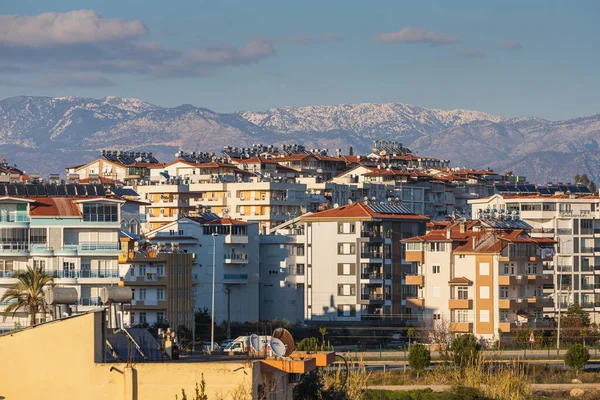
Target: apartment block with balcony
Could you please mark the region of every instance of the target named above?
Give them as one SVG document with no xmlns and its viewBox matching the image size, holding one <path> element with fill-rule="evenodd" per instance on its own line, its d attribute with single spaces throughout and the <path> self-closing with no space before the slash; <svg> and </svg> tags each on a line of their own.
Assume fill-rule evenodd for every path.
<svg viewBox="0 0 600 400">
<path fill-rule="evenodd" d="M 97 195 L 104 189 L 95 185 L 0 185 L 0 294 L 17 281 L 12 277 L 15 272 L 30 266 L 41 267 L 54 277 L 54 285 L 76 287 L 79 297 L 78 310 L 83 311 L 88 307 L 99 305 L 99 288 L 118 284 L 119 278 L 117 259 L 119 252 L 118 234 L 120 226 L 120 206 L 123 201 Z M 8 329 L 27 323 L 24 310 L 0 325 L 0 329 Z M 7 305 L 0 305 L 0 310 Z"/>
<path fill-rule="evenodd" d="M 506 334 L 513 334 L 520 329 L 551 329 L 552 321 L 544 312 L 544 308 L 553 306 L 552 298 L 544 295 L 543 287 L 552 281 L 543 273 L 544 255 L 553 252 L 555 241 L 549 238 L 534 238 L 529 235 L 530 226 L 518 219 L 508 219 L 499 215 L 490 215 L 489 219 L 475 220 L 457 220 L 436 226 L 425 235 L 404 240 L 406 247 L 406 260 L 412 263 L 411 270 L 404 276 L 407 287 L 407 318 L 419 321 L 426 327 L 433 328 L 438 324 L 447 324 L 452 334 L 471 333 L 484 339 L 493 340 L 499 329 Z"/>
<path fill-rule="evenodd" d="M 308 321 L 334 321 L 345 322 L 386 319 L 391 320 L 397 318 L 403 311 L 401 292 L 401 270 L 403 262 L 400 240 L 424 232 L 427 218 L 396 204 L 364 203 L 360 202 L 303 216 L 306 264 L 304 282 L 304 319 Z"/>
<path fill-rule="evenodd" d="M 532 226 L 531 235 L 535 237 L 554 239 L 557 243 L 556 253 L 548 254 L 544 261 L 543 269 L 549 280 L 544 286 L 546 295 L 554 295 L 561 300 L 554 304 L 554 309 L 547 308 L 544 312 L 554 314 L 560 308 L 564 313 L 570 304 L 577 302 L 589 312 L 592 321 L 600 322 L 600 284 L 600 256 L 600 197 L 586 193 L 567 193 L 558 191 L 548 191 L 548 194 L 532 193 L 500 193 L 487 198 L 470 201 L 473 213 L 479 213 L 480 209 L 502 210 L 506 213 L 518 213 L 522 219 Z M 532 189 L 544 193 L 553 187 L 538 187 L 526 185 Z"/>
<path fill-rule="evenodd" d="M 222 218 L 212 213 L 206 212 L 197 217 L 183 217 L 150 232 L 145 236 L 153 243 L 174 244 L 183 252 L 192 255 L 192 276 L 195 284 L 192 292 L 194 308 L 211 308 L 211 302 L 214 259 L 215 303 L 215 322 L 220 323 L 228 320 L 233 322 L 256 321 L 259 317 L 259 252 L 258 225 L 230 218 Z"/>
<path fill-rule="evenodd" d="M 120 285 L 132 288 L 133 298 L 130 304 L 125 306 L 123 314 L 123 321 L 126 326 L 146 325 L 152 325 L 156 323 L 166 323 L 175 329 L 181 325 L 187 326 L 191 330 L 194 319 L 193 289 L 194 281 L 192 273 L 192 254 L 181 252 L 172 246 L 168 249 L 160 250 L 157 246 L 138 242 L 138 247 L 130 238 L 121 238 L 121 251 L 119 258 L 119 271 L 121 279 Z"/>
</svg>

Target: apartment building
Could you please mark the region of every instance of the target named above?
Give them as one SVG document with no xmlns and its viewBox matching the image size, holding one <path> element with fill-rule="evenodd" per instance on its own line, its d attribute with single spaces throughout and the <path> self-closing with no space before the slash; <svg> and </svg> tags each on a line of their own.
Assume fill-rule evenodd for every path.
<svg viewBox="0 0 600 400">
<path fill-rule="evenodd" d="M 54 276 L 54 283 L 59 286 L 76 287 L 79 297 L 78 311 L 84 311 L 90 307 L 99 305 L 100 288 L 119 284 L 118 256 L 119 252 L 118 235 L 120 224 L 120 206 L 124 201 L 107 197 L 101 185 L 7 185 L 0 185 L 0 295 L 17 281 L 12 277 L 15 271 L 22 270 L 29 266 L 41 267 Z M 27 324 L 26 310 L 0 324 L 0 329 L 8 329 Z M 1 312 L 7 304 L 1 304 Z"/>
<path fill-rule="evenodd" d="M 213 162 L 201 164 L 179 161 L 164 167 L 150 168 L 151 176 L 148 184 L 136 184 L 135 189 L 142 198 L 153 203 L 145 208 L 146 212 L 147 230 L 153 230 L 166 223 L 173 222 L 182 216 L 197 215 L 201 208 L 208 207 L 215 214 L 257 223 L 262 232 L 306 212 L 308 200 L 306 193 L 306 185 L 290 182 L 284 175 L 256 174 L 243 170 L 232 164 Z"/>
<path fill-rule="evenodd" d="M 99 158 L 88 163 L 66 167 L 67 177 L 72 181 L 96 181 L 99 183 L 104 183 L 108 181 L 127 183 L 131 184 L 136 181 L 146 179 L 150 176 L 149 168 L 161 164 L 152 154 L 152 152 L 139 152 L 115 150 L 102 150 Z"/>
<path fill-rule="evenodd" d="M 126 306 L 123 315 L 124 326 L 151 325 L 157 323 L 167 323 L 175 329 L 182 325 L 192 330 L 194 318 L 192 261 L 192 254 L 180 252 L 177 248 L 161 248 L 146 242 L 138 242 L 128 238 L 121 238 L 121 251 L 119 255 L 119 274 L 121 278 L 120 285 L 132 288 L 133 298 L 130 304 Z"/>
<path fill-rule="evenodd" d="M 368 203 L 358 202 L 348 205 L 306 215 L 299 220 L 304 224 L 305 245 L 304 298 L 304 319 L 308 321 L 334 321 L 347 322 L 380 319 L 392 319 L 402 314 L 401 281 L 401 266 L 403 262 L 400 240 L 424 233 L 427 217 L 415 214 L 400 205 L 391 203 L 385 204 L 374 202 Z"/>
<path fill-rule="evenodd" d="M 214 263 L 215 322 L 219 323 L 226 321 L 256 321 L 259 317 L 259 250 L 258 225 L 228 218 L 221 218 L 211 212 L 205 212 L 197 217 L 184 217 L 147 233 L 146 238 L 156 245 L 169 244 L 192 256 L 192 274 L 195 284 L 192 294 L 194 309 L 203 308 L 211 308 L 213 273 L 213 259 Z"/>
<path fill-rule="evenodd" d="M 411 269 L 405 273 L 406 295 L 406 319 L 422 322 L 427 329 L 438 329 L 437 324 L 448 325 L 451 334 L 472 333 L 478 337 L 490 340 L 496 338 L 499 330 L 509 335 L 520 329 L 552 329 L 552 322 L 544 312 L 544 307 L 553 307 L 553 298 L 544 296 L 543 287 L 552 282 L 551 277 L 543 273 L 544 262 L 553 256 L 555 240 L 548 238 L 535 238 L 530 236 L 531 226 L 516 217 L 497 212 L 489 212 L 479 220 L 461 220 L 436 225 L 425 235 L 402 240 L 406 245 L 406 260 L 412 263 Z"/>
<path fill-rule="evenodd" d="M 556 295 L 561 301 L 554 304 L 555 308 L 565 311 L 571 303 L 577 302 L 589 313 L 592 320 L 600 323 L 600 197 L 590 194 L 587 188 L 575 187 L 567 195 L 564 187 L 558 192 L 555 187 L 539 187 L 528 185 L 532 192 L 504 192 L 485 198 L 469 201 L 473 215 L 490 210 L 502 210 L 507 213 L 515 213 L 532 226 L 531 235 L 535 237 L 554 239 L 557 243 L 557 253 L 544 264 L 544 273 L 553 279 L 545 288 L 546 295 Z M 549 313 L 554 313 L 554 309 L 545 309 Z"/>
<path fill-rule="evenodd" d="M 268 231 L 266 235 L 259 235 L 260 271 L 260 320 L 286 319 L 291 322 L 303 322 L 305 314 L 304 302 L 305 292 L 306 258 L 305 235 L 305 226 L 300 221 L 300 216 Z"/>
</svg>

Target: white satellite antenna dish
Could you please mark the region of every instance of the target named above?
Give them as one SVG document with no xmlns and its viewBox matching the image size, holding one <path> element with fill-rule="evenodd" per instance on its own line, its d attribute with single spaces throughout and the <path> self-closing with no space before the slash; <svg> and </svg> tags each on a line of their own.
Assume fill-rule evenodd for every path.
<svg viewBox="0 0 600 400">
<path fill-rule="evenodd" d="M 339 208 L 339 204 L 337 203 L 335 203 L 333 207 L 335 208 Z"/>
<path fill-rule="evenodd" d="M 280 357 L 284 357 L 286 354 L 286 348 L 284 344 L 281 340 L 276 338 L 272 338 L 270 341 L 270 346 L 272 351 L 276 356 Z"/>
<path fill-rule="evenodd" d="M 249 339 L 249 342 L 250 346 L 254 351 L 259 352 L 261 347 L 260 343 L 260 339 L 257 334 L 252 334 Z"/>
</svg>

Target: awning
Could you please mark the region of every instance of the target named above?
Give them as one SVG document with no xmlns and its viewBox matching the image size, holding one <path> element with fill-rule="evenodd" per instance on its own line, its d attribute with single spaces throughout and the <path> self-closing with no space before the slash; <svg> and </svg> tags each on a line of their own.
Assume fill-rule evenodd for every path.
<svg viewBox="0 0 600 400">
<path fill-rule="evenodd" d="M 522 310 L 518 310 L 517 312 L 517 316 L 524 318 L 528 318 L 527 319 L 530 317 L 529 313 L 526 313 L 528 312 Z"/>
</svg>

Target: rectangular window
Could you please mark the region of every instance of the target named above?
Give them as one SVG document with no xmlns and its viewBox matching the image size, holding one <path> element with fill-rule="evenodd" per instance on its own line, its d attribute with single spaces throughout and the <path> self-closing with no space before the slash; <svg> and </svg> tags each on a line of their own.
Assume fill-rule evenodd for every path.
<svg viewBox="0 0 600 400">
<path fill-rule="evenodd" d="M 355 275 L 356 271 L 356 264 L 352 263 L 338 263 L 338 275 Z"/>
<path fill-rule="evenodd" d="M 355 305 L 340 305 L 338 308 L 338 317 L 354 317 L 356 313 L 356 309 Z"/>
<path fill-rule="evenodd" d="M 138 294 L 139 292 L 139 300 L 145 300 L 146 298 L 146 290 L 148 290 L 144 288 L 140 288 Z"/>
<path fill-rule="evenodd" d="M 338 295 L 341 296 L 354 296 L 355 294 L 355 285 L 353 284 L 338 284 Z"/>
<path fill-rule="evenodd" d="M 469 314 L 468 316 L 469 311 L 467 310 L 458 310 L 457 313 L 457 322 L 459 322 L 464 323 L 469 322 Z"/>
<path fill-rule="evenodd" d="M 98 203 L 96 204 L 83 204 L 83 220 L 87 222 L 118 222 L 118 204 L 108 204 Z"/>
<path fill-rule="evenodd" d="M 433 314 L 433 319 L 436 320 L 440 320 L 441 318 L 441 314 Z"/>
<path fill-rule="evenodd" d="M 303 246 L 297 246 L 296 251 L 296 255 L 299 256 L 303 256 L 305 255 L 305 251 Z"/>
<path fill-rule="evenodd" d="M 439 274 L 440 272 L 440 266 L 438 265 L 434 265 L 433 264 L 432 269 L 433 274 Z"/>
<path fill-rule="evenodd" d="M 507 286 L 500 286 L 499 291 L 499 298 L 502 299 L 508 299 L 509 295 L 509 290 Z"/>
<path fill-rule="evenodd" d="M 480 289 L 480 299 L 489 299 L 490 297 L 490 290 L 489 286 L 481 286 Z"/>
<path fill-rule="evenodd" d="M 164 313 L 162 312 L 157 312 L 157 323 L 163 323 L 164 321 Z"/>
<path fill-rule="evenodd" d="M 445 252 L 446 250 L 446 243 L 444 242 L 433 242 L 429 243 L 429 251 L 432 252 Z"/>
<path fill-rule="evenodd" d="M 146 266 L 144 265 L 140 265 L 139 268 L 139 276 L 144 277 L 146 276 Z"/>
<path fill-rule="evenodd" d="M 296 274 L 299 275 L 304 275 L 305 267 L 305 265 L 303 264 L 296 264 Z"/>
<path fill-rule="evenodd" d="M 468 287 L 457 287 L 457 293 L 458 299 L 463 300 L 469 299 L 468 298 Z"/>
<path fill-rule="evenodd" d="M 45 270 L 46 261 L 44 260 L 34 260 L 34 268 L 39 269 L 37 268 L 42 268 L 40 269 Z"/>
<path fill-rule="evenodd" d="M 355 254 L 355 243 L 338 243 L 338 254 L 341 255 L 350 255 Z"/>
<path fill-rule="evenodd" d="M 480 310 L 480 322 L 490 322 L 490 311 L 488 310 Z"/>
<path fill-rule="evenodd" d="M 135 313 L 133 312 L 131 312 L 130 317 L 130 325 L 134 325 L 135 323 Z"/>
<path fill-rule="evenodd" d="M 164 288 L 157 288 L 157 300 L 160 301 L 165 299 L 165 292 Z"/>
<path fill-rule="evenodd" d="M 479 266 L 480 275 L 485 276 L 489 276 L 490 272 L 489 271 L 489 263 L 480 263 Z"/>
<path fill-rule="evenodd" d="M 140 324 L 145 324 L 147 323 L 147 319 L 146 312 L 140 312 Z"/>
<path fill-rule="evenodd" d="M 157 270 L 157 275 L 160 277 L 164 276 L 164 265 L 160 264 L 159 264 L 156 266 Z"/>
</svg>

